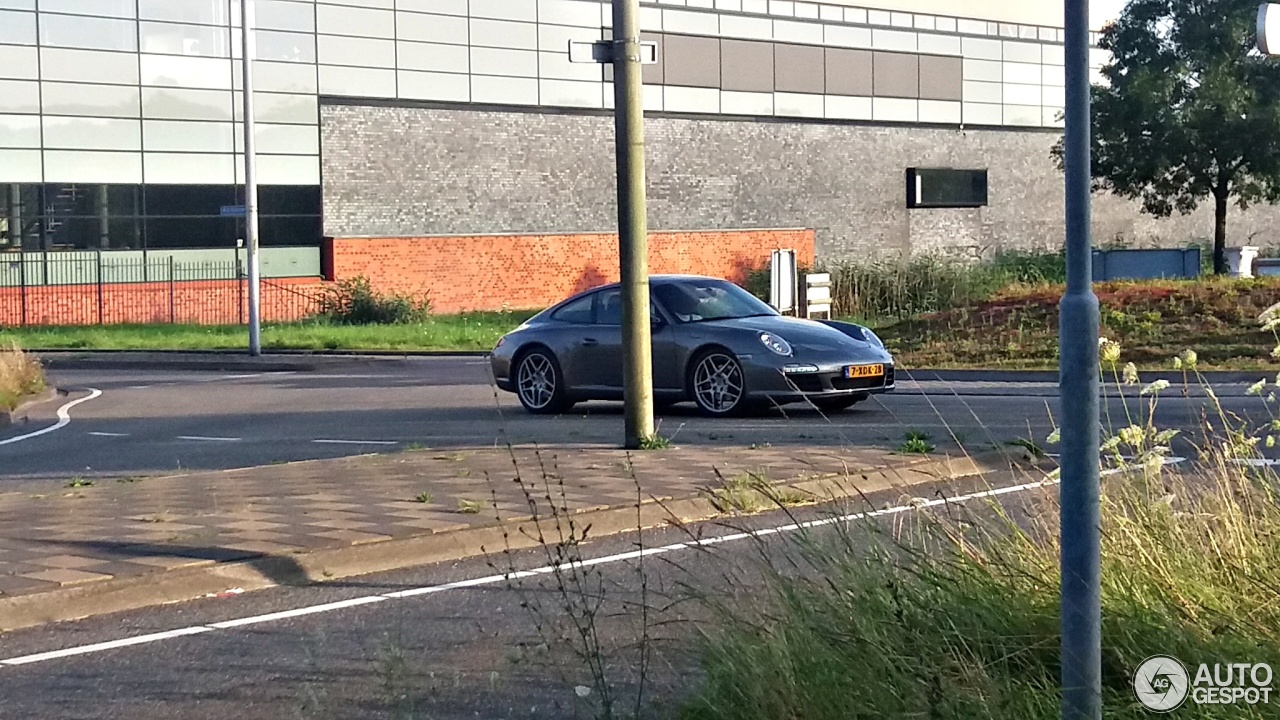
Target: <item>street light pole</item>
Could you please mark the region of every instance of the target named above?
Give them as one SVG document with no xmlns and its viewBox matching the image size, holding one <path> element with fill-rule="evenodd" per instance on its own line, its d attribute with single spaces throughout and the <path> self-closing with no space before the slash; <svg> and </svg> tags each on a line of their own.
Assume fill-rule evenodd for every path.
<svg viewBox="0 0 1280 720">
<path fill-rule="evenodd" d="M 253 95 L 252 58 L 256 55 L 253 36 L 254 16 L 254 0 L 241 0 L 243 96 L 244 153 L 245 196 L 244 200 L 245 236 L 248 271 L 249 336 L 251 356 L 261 356 L 260 317 L 260 279 L 258 209 L 258 192 L 256 174 L 256 149 Z"/>
<path fill-rule="evenodd" d="M 654 435 L 650 306 L 647 264 L 647 220 L 646 215 L 642 67 L 639 20 L 639 0 L 613 0 L 613 32 L 612 57 L 614 73 L 620 272 L 623 316 L 625 445 L 626 449 L 638 449 L 644 440 Z"/>
<path fill-rule="evenodd" d="M 1091 245 L 1091 171 L 1089 69 L 1089 23 L 1088 0 L 1065 0 L 1065 134 L 1064 143 L 1067 287 L 1060 303 L 1060 393 L 1062 410 L 1060 510 L 1061 530 L 1061 651 L 1062 717 L 1066 720 L 1099 720 L 1101 716 L 1100 529 L 1099 302 L 1092 288 Z"/>
</svg>

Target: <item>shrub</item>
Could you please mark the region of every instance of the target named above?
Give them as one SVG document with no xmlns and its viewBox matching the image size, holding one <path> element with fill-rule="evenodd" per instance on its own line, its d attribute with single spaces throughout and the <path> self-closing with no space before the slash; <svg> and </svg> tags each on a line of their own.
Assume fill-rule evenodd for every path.
<svg viewBox="0 0 1280 720">
<path fill-rule="evenodd" d="M 410 324 L 424 322 L 430 314 L 430 302 L 427 298 L 417 299 L 400 293 L 381 293 L 374 290 L 368 278 L 360 277 L 344 280 L 329 288 L 321 299 L 318 317 L 329 322 L 358 325 L 373 324 Z"/>
<path fill-rule="evenodd" d="M 15 345 L 11 345 L 6 349 L 0 349 L 0 410 L 12 410 L 22 397 L 42 391 L 45 386 L 43 370 L 39 362 L 33 357 L 25 353 Z"/>
</svg>

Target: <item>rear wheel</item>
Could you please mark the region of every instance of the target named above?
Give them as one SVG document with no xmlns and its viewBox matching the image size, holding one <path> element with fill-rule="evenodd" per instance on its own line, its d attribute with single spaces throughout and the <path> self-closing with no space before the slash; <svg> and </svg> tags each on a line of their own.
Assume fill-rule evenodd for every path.
<svg viewBox="0 0 1280 720">
<path fill-rule="evenodd" d="M 516 393 L 523 407 L 532 414 L 551 414 L 563 412 L 573 405 L 568 399 L 561 370 L 557 361 L 553 354 L 543 348 L 536 348 L 521 355 L 516 364 Z"/>
<path fill-rule="evenodd" d="M 702 413 L 709 416 L 732 416 L 744 412 L 747 408 L 745 377 L 741 364 L 735 356 L 723 350 L 710 350 L 699 355 L 690 365 L 689 387 L 693 400 Z"/>
<path fill-rule="evenodd" d="M 828 398 L 812 398 L 811 401 L 818 410 L 825 412 L 838 412 L 849 408 L 860 402 L 866 400 L 868 396 L 864 395 L 849 395 L 845 396 Z"/>
</svg>

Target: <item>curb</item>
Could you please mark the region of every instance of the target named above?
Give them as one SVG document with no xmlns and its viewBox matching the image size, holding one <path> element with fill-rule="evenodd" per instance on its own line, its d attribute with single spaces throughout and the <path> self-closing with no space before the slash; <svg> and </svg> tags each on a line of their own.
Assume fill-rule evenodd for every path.
<svg viewBox="0 0 1280 720">
<path fill-rule="evenodd" d="M 281 585 L 299 586 L 485 555 L 496 552 L 537 547 L 539 537 L 558 537 L 556 518 L 523 516 L 467 528 L 307 552 L 260 556 L 222 564 L 214 561 L 118 580 L 108 580 L 0 599 L 0 632 L 165 604 L 195 600 L 236 586 L 248 592 Z M 1014 462 L 1009 454 L 997 451 L 964 457 L 884 465 L 857 472 L 855 481 L 852 476 L 828 476 L 778 483 L 774 488 L 791 488 L 818 502 L 841 499 L 940 480 L 955 480 L 1009 468 Z M 635 530 L 697 522 L 728 515 L 707 491 L 674 499 L 650 498 L 640 503 L 587 510 L 571 515 L 577 527 L 591 527 L 591 537 L 614 535 Z"/>
<path fill-rule="evenodd" d="M 955 370 L 910 369 L 899 369 L 900 376 L 909 380 L 942 382 L 1043 383 L 1056 385 L 1059 381 L 1059 372 L 1054 370 Z M 1274 376 L 1279 368 L 1267 370 L 1243 371 L 1207 371 L 1199 374 L 1207 383 L 1251 383 L 1265 376 Z M 1185 376 L 1180 371 L 1143 371 L 1138 371 L 1144 383 L 1162 379 L 1174 384 L 1181 384 L 1185 379 L 1189 382 L 1196 382 L 1196 375 Z"/>
<path fill-rule="evenodd" d="M 0 431 L 26 418 L 23 414 L 30 407 L 47 402 L 55 398 L 59 393 L 57 388 L 49 387 L 34 396 L 28 396 L 12 410 L 0 412 Z"/>
</svg>

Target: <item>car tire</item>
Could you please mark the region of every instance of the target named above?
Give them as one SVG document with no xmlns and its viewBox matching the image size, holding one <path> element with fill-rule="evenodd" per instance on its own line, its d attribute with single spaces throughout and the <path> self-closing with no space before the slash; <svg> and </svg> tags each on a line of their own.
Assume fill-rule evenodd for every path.
<svg viewBox="0 0 1280 720">
<path fill-rule="evenodd" d="M 562 372 L 559 364 L 553 353 L 545 348 L 539 347 L 522 353 L 513 365 L 515 393 L 526 411 L 532 414 L 557 414 L 568 410 L 573 404 L 569 399 Z"/>
<path fill-rule="evenodd" d="M 869 398 L 865 395 L 848 395 L 844 396 L 831 398 L 812 398 L 811 401 L 816 408 L 823 412 L 837 412 L 845 410 Z"/>
<path fill-rule="evenodd" d="M 689 394 L 701 414 L 710 417 L 730 417 L 745 414 L 750 408 L 742 363 L 731 352 L 721 349 L 711 349 L 699 353 L 690 363 L 687 378 Z"/>
</svg>

